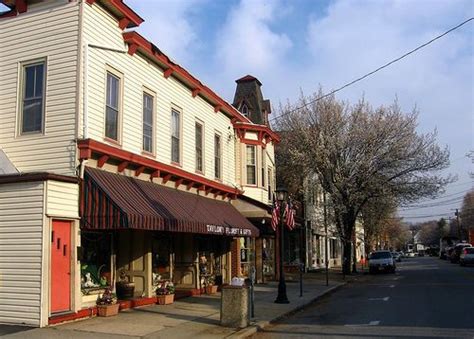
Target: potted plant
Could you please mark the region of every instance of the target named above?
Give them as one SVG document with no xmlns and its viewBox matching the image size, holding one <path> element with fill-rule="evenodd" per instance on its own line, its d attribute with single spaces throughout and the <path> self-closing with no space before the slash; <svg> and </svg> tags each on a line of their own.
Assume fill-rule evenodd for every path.
<svg viewBox="0 0 474 339">
<path fill-rule="evenodd" d="M 98 316 L 106 317 L 113 316 L 118 314 L 120 304 L 117 303 L 117 298 L 112 294 L 111 290 L 107 288 L 101 296 L 100 294 L 96 302 L 97 306 Z"/>
<path fill-rule="evenodd" d="M 120 273 L 120 275 L 119 279 L 116 284 L 116 288 L 117 296 L 120 300 L 124 300 L 131 299 L 134 297 L 134 291 L 135 285 L 133 282 L 129 282 L 125 272 L 123 269 Z"/>
<path fill-rule="evenodd" d="M 216 285 L 215 284 L 215 280 L 214 276 L 208 276 L 205 281 L 205 290 L 206 294 L 213 294 L 217 293 L 218 286 Z"/>
<path fill-rule="evenodd" d="M 159 305 L 163 305 L 172 304 L 174 301 L 175 286 L 174 285 L 171 281 L 163 281 L 157 285 L 156 293 L 157 297 L 157 302 Z"/>
</svg>

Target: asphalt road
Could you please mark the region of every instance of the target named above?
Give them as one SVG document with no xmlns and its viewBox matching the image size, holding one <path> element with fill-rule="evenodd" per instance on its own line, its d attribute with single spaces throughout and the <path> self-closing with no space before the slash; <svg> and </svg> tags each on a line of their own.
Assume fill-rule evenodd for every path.
<svg viewBox="0 0 474 339">
<path fill-rule="evenodd" d="M 300 337 L 359 338 L 474 338 L 474 267 L 462 267 L 437 258 L 422 257 L 404 259 L 403 263 L 398 263 L 396 274 L 387 274 L 365 275 L 361 279 L 326 297 L 307 308 L 253 336 L 255 338 L 296 338 Z"/>
</svg>

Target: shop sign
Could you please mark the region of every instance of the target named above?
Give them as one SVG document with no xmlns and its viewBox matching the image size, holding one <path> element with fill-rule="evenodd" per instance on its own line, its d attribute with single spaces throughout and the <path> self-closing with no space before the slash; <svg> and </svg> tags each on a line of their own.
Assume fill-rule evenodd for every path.
<svg viewBox="0 0 474 339">
<path fill-rule="evenodd" d="M 207 229 L 207 233 L 215 234 L 219 234 L 233 236 L 251 236 L 251 232 L 249 229 L 245 229 L 234 227 L 225 226 L 211 225 L 206 225 Z"/>
</svg>

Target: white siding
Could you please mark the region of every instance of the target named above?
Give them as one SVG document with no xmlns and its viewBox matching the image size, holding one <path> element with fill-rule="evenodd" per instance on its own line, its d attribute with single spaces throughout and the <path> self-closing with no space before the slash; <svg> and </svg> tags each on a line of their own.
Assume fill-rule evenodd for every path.
<svg viewBox="0 0 474 339">
<path fill-rule="evenodd" d="M 265 164 L 262 164 L 262 146 L 256 146 L 257 185 L 247 185 L 246 170 L 247 172 L 246 166 L 247 162 L 246 155 L 246 145 L 238 140 L 236 147 L 239 150 L 235 153 L 237 158 L 235 162 L 236 164 L 236 176 L 244 190 L 244 195 L 261 202 L 267 204 L 272 202 L 268 198 L 268 167 L 272 168 L 273 177 L 271 178 L 272 188 L 273 192 L 275 189 L 275 171 L 274 148 L 273 144 L 271 143 L 266 144 L 265 153 Z M 254 141 L 254 136 L 258 141 L 258 137 L 255 133 L 247 132 L 245 137 Z M 265 165 L 265 187 L 262 186 L 262 166 Z"/>
<path fill-rule="evenodd" d="M 61 174 L 73 174 L 75 167 L 75 126 L 77 81 L 79 26 L 79 7 L 78 2 L 50 1 L 43 8 L 39 4 L 32 6 L 31 10 L 16 17 L 4 18 L 0 19 L 0 110 L 1 114 L 0 133 L 0 146 L 20 171 L 49 171 Z M 20 63 L 40 58 L 46 58 L 45 127 L 44 134 L 18 135 L 18 103 Z"/>
<path fill-rule="evenodd" d="M 43 217 L 44 183 L 21 183 L 0 185 L 0 323 L 13 323 L 40 326 L 41 301 L 41 284 L 42 262 Z"/>
<path fill-rule="evenodd" d="M 111 67 L 123 74 L 122 125 L 122 148 L 133 153 L 142 154 L 142 93 L 144 87 L 156 93 L 155 128 L 155 144 L 156 156 L 152 158 L 169 165 L 171 158 L 171 109 L 172 105 L 182 108 L 182 168 L 190 173 L 195 173 L 195 122 L 197 118 L 204 123 L 205 136 L 204 151 L 204 175 L 210 179 L 214 180 L 214 133 L 219 132 L 222 136 L 222 164 L 223 182 L 228 185 L 235 183 L 233 128 L 229 118 L 222 113 L 215 113 L 214 108 L 200 97 L 193 98 L 190 90 L 172 77 L 165 79 L 161 69 L 138 54 L 132 55 L 89 46 L 88 53 L 89 68 L 88 73 L 88 107 L 89 137 L 104 142 L 105 90 L 106 68 Z M 98 5 L 90 6 L 86 5 L 84 13 L 84 39 L 90 44 L 127 51 L 122 36 L 122 31 L 118 28 L 117 21 Z"/>
<path fill-rule="evenodd" d="M 54 181 L 47 181 L 47 203 L 46 214 L 50 217 L 57 216 L 63 218 L 79 218 L 79 185 L 71 183 L 67 183 Z"/>
</svg>

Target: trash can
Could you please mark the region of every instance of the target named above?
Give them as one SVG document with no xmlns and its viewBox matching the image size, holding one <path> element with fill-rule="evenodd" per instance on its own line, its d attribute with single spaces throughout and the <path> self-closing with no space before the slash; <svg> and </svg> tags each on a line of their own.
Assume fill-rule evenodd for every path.
<svg viewBox="0 0 474 339">
<path fill-rule="evenodd" d="M 222 326 L 236 328 L 246 328 L 249 324 L 249 307 L 250 297 L 249 288 L 246 286 L 233 286 L 231 285 L 222 287 L 221 294 L 221 304 L 220 321 Z"/>
</svg>

